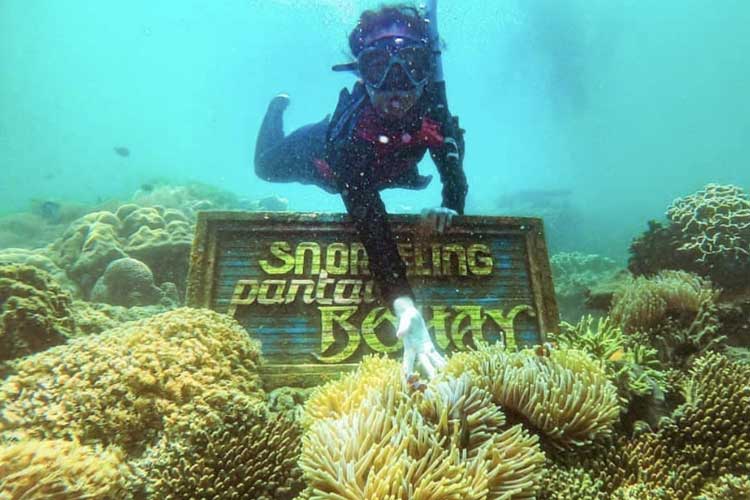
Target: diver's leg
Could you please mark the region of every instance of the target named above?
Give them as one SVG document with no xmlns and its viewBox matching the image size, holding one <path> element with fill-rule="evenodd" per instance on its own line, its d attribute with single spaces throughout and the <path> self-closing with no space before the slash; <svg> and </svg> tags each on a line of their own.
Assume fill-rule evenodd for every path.
<svg viewBox="0 0 750 500">
<path fill-rule="evenodd" d="M 319 177 L 314 162 L 315 158 L 323 158 L 325 151 L 325 141 L 328 125 L 328 117 L 320 122 L 302 127 L 285 137 L 283 130 L 283 113 L 289 102 L 288 96 L 281 94 L 273 99 L 270 103 L 258 135 L 254 157 L 256 174 L 262 179 L 273 182 L 290 182 L 317 183 Z"/>
</svg>

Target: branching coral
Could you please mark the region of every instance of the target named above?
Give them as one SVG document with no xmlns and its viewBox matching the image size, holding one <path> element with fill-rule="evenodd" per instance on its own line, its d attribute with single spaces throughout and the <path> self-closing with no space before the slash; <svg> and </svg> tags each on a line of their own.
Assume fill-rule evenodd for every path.
<svg viewBox="0 0 750 500">
<path fill-rule="evenodd" d="M 529 350 L 511 354 L 505 353 L 494 347 L 489 351 L 481 350 L 450 359 L 445 370 L 449 373 L 465 371 L 470 373 L 477 386 L 492 394 L 493 401 L 503 409 L 511 411 L 543 434 L 556 447 L 582 446 L 597 438 L 608 435 L 619 414 L 617 390 L 608 379 L 600 365 L 583 352 L 572 350 L 552 350 L 549 356 L 540 356 Z"/>
<path fill-rule="evenodd" d="M 103 449 L 84 446 L 73 442 L 58 440 L 44 441 L 30 440 L 19 443 L 0 445 L 0 498 L 10 500 L 49 498 L 59 500 L 69 500 L 87 498 L 108 498 L 129 499 L 130 495 L 125 486 L 130 474 L 123 462 L 123 454 L 116 448 Z"/>
<path fill-rule="evenodd" d="M 731 185 L 708 184 L 701 190 L 691 195 L 676 199 L 667 210 L 667 215 L 671 222 L 681 229 L 685 241 L 679 249 L 692 254 L 701 262 L 710 263 L 717 259 L 736 258 L 747 259 L 750 255 L 750 200 L 742 188 Z"/>
<path fill-rule="evenodd" d="M 68 344 L 25 358 L 16 364 L 16 374 L 7 378 L 0 387 L 0 437 L 28 437 L 79 440 L 85 444 L 118 444 L 130 455 L 137 453 L 156 439 L 164 426 L 182 406 L 204 397 L 209 389 L 232 391 L 257 399 L 262 397 L 257 369 L 259 361 L 259 344 L 248 338 L 246 331 L 230 318 L 211 311 L 184 308 L 141 321 L 127 324 L 99 335 L 71 340 Z"/>
<path fill-rule="evenodd" d="M 263 406 L 231 397 L 219 411 L 203 405 L 191 405 L 177 422 L 172 425 L 157 447 L 149 453 L 150 457 L 139 464 L 148 482 L 146 490 L 148 497 L 169 500 L 188 498 L 249 498 L 261 500 L 281 500 L 293 498 L 303 487 L 301 470 L 297 465 L 301 447 L 301 429 L 298 424 L 278 415 L 270 415 Z"/>
<path fill-rule="evenodd" d="M 429 384 L 424 393 L 410 392 L 402 381 L 398 364 L 379 358 L 370 358 L 361 369 L 338 382 L 329 383 L 308 401 L 309 428 L 304 438 L 300 463 L 309 486 L 301 498 L 316 499 L 469 499 L 532 498 L 536 489 L 544 457 L 537 446 L 537 438 L 526 433 L 520 425 L 505 427 L 503 414 L 491 402 L 488 394 L 472 385 L 468 376 L 457 379 L 446 376 Z M 342 404 L 337 398 L 348 386 L 354 398 Z M 385 383 L 374 374 L 380 372 L 388 378 L 395 372 L 395 378 Z M 368 385 L 379 380 L 375 388 Z"/>
<path fill-rule="evenodd" d="M 25 265 L 0 265 L 0 361 L 13 359 L 63 343 L 74 332 L 75 324 L 71 309 L 72 300 L 68 292 L 64 291 L 47 273 L 34 267 Z"/>
</svg>

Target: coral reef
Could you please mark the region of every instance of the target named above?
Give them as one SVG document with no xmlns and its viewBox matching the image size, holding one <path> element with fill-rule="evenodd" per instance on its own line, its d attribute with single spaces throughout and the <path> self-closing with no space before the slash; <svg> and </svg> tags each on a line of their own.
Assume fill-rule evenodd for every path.
<svg viewBox="0 0 750 500">
<path fill-rule="evenodd" d="M 50 243 L 62 233 L 65 228 L 65 224 L 51 224 L 40 215 L 26 212 L 5 215 L 0 218 L 0 248 L 17 247 L 28 249 L 32 249 L 42 247 Z"/>
<path fill-rule="evenodd" d="M 747 500 L 750 496 L 750 476 L 739 477 L 729 474 L 721 477 L 705 486 L 696 500 Z"/>
<path fill-rule="evenodd" d="M 18 264 L 22 264 L 36 267 L 46 272 L 64 289 L 69 292 L 75 298 L 80 296 L 80 291 L 77 285 L 67 276 L 66 272 L 48 257 L 43 250 L 31 250 L 19 248 L 6 248 L 0 250 L 0 265 Z"/>
<path fill-rule="evenodd" d="M 559 333 L 548 334 L 561 348 L 585 351 L 599 361 L 608 377 L 617 387 L 622 411 L 628 411 L 631 402 L 637 397 L 648 397 L 663 401 L 667 388 L 667 374 L 661 370 L 656 350 L 645 342 L 640 343 L 635 335 L 627 336 L 607 317 L 599 318 L 595 328 L 593 316 L 584 316 L 576 325 L 565 322 L 561 323 Z"/>
<path fill-rule="evenodd" d="M 553 350 L 547 355 L 538 355 L 533 349 L 514 353 L 505 353 L 495 346 L 472 353 L 452 356 L 444 371 L 449 374 L 469 373 L 476 385 L 491 394 L 494 402 L 506 411 L 512 413 L 544 436 L 546 442 L 557 448 L 579 447 L 610 434 L 619 414 L 617 389 L 607 378 L 603 368 L 585 353 L 573 350 Z"/>
<path fill-rule="evenodd" d="M 172 424 L 160 442 L 139 465 L 142 474 L 146 479 L 146 491 L 148 498 L 172 499 L 195 498 L 249 498 L 261 500 L 278 500 L 291 499 L 303 489 L 302 472 L 297 463 L 301 447 L 301 426 L 283 416 L 269 414 L 263 406 L 256 403 L 249 403 L 243 399 L 230 398 L 219 411 L 201 404 L 191 406 L 178 421 Z"/>
<path fill-rule="evenodd" d="M 64 343 L 72 334 L 75 328 L 75 324 L 71 310 L 72 300 L 69 294 L 60 288 L 47 273 L 35 267 L 23 265 L 0 265 L 0 361 L 13 359 L 46 349 L 52 346 Z"/>
<path fill-rule="evenodd" d="M 339 498 L 377 499 L 382 498 L 465 499 L 530 498 L 536 490 L 544 458 L 538 447 L 536 437 L 526 433 L 520 425 L 504 426 L 504 418 L 500 410 L 492 405 L 489 394 L 471 384 L 469 378 L 444 378 L 430 383 L 424 393 L 411 391 L 401 379 L 400 364 L 383 358 L 370 358 L 362 370 L 348 375 L 338 382 L 330 382 L 313 395 L 306 406 L 308 425 L 300 461 L 309 488 L 300 497 L 310 499 Z M 354 400 L 341 403 L 338 399 L 350 387 L 355 387 Z M 377 372 L 388 380 L 370 389 L 369 383 L 378 381 Z M 311 414 L 329 416 L 311 418 Z"/>
<path fill-rule="evenodd" d="M 126 488 L 129 471 L 123 460 L 123 455 L 117 448 L 105 449 L 84 446 L 74 442 L 59 440 L 30 440 L 19 443 L 0 445 L 0 499 L 37 499 L 48 498 L 58 500 L 71 500 L 85 498 L 116 498 L 125 500 L 131 497 Z"/>
<path fill-rule="evenodd" d="M 683 269 L 709 278 L 720 287 L 729 289 L 747 286 L 746 276 L 750 273 L 750 200 L 742 188 L 731 185 L 708 184 L 702 189 L 692 194 L 675 200 L 668 208 L 666 214 L 670 222 L 667 228 L 655 222 L 650 223 L 648 231 L 633 243 L 629 267 L 635 274 L 652 274 L 661 269 Z"/>
<path fill-rule="evenodd" d="M 588 306 L 588 298 L 594 289 L 603 283 L 615 280 L 623 271 L 612 259 L 597 255 L 589 255 L 578 252 L 561 252 L 553 255 L 550 260 L 554 281 L 556 295 L 561 317 L 571 321 L 589 312 Z M 594 300 L 595 307 L 601 307 L 598 302 Z"/>
<path fill-rule="evenodd" d="M 693 274 L 682 271 L 662 271 L 652 278 L 638 277 L 633 279 L 615 295 L 610 313 L 613 321 L 627 334 L 644 333 L 650 339 L 650 343 L 658 349 L 660 360 L 672 367 L 683 367 L 688 365 L 691 360 L 703 353 L 719 348 L 724 339 L 720 332 L 716 304 L 720 291 L 713 288 L 710 282 Z"/>
<path fill-rule="evenodd" d="M 138 454 L 157 439 L 164 426 L 176 415 L 181 407 L 218 390 L 232 391 L 257 400 L 263 397 L 257 372 L 259 360 L 259 344 L 248 337 L 244 329 L 231 319 L 211 311 L 183 308 L 141 321 L 129 323 L 99 335 L 73 339 L 67 344 L 19 360 L 16 365 L 16 373 L 5 379 L 0 387 L 0 439 L 67 439 L 85 444 L 118 445 L 130 456 Z M 224 403 L 218 398 L 215 404 Z"/>
<path fill-rule="evenodd" d="M 152 305 L 161 302 L 165 297 L 165 293 L 154 284 L 154 278 L 150 268 L 142 262 L 131 258 L 123 258 L 110 262 L 103 274 L 97 281 L 91 293 L 91 301 L 100 302 L 128 307 L 137 306 Z"/>
<path fill-rule="evenodd" d="M 127 204 L 119 207 L 116 212 L 102 211 L 89 214 L 73 222 L 63 235 L 48 248 L 50 256 L 80 287 L 85 297 L 89 297 L 97 281 L 103 274 L 109 264 L 116 260 L 129 257 L 139 260 L 149 266 L 157 283 L 171 282 L 182 288 L 186 278 L 189 253 L 193 235 L 192 227 L 186 216 L 177 210 L 160 207 L 140 207 L 134 204 Z"/>
<path fill-rule="evenodd" d="M 72 311 L 76 326 L 75 336 L 89 335 L 101 333 L 119 326 L 123 323 L 131 321 L 142 320 L 168 311 L 171 308 L 164 305 L 140 306 L 127 307 L 121 306 L 115 306 L 103 303 L 92 303 L 78 300 L 73 302 L 73 307 Z"/>
</svg>

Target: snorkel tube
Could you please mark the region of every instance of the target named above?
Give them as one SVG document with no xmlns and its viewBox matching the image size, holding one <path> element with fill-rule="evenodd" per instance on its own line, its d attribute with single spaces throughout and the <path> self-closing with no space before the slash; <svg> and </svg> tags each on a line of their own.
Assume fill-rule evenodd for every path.
<svg viewBox="0 0 750 500">
<path fill-rule="evenodd" d="M 429 40 L 435 59 L 435 65 L 433 81 L 438 82 L 444 81 L 442 62 L 438 29 L 437 14 L 437 0 L 427 0 L 426 13 L 426 19 L 428 26 Z"/>
</svg>

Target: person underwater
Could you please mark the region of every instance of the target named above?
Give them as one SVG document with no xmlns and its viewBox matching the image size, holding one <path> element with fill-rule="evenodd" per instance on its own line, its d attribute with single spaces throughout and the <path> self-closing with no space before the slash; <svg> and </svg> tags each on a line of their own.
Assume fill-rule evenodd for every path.
<svg viewBox="0 0 750 500">
<path fill-rule="evenodd" d="M 463 131 L 448 109 L 437 31 L 436 0 L 430 0 L 424 16 L 415 8 L 400 4 L 364 11 L 347 39 L 355 62 L 333 66 L 333 71 L 353 71 L 359 78 L 351 90 L 341 90 L 335 111 L 320 122 L 304 126 L 285 136 L 283 129 L 283 113 L 291 101 L 285 93 L 271 99 L 257 138 L 254 161 L 256 174 L 264 180 L 274 182 L 297 182 L 316 185 L 331 193 L 340 194 L 368 255 L 370 268 L 383 300 L 392 306 L 398 320 L 397 337 L 403 341 L 404 353 L 402 366 L 406 376 L 411 376 L 417 364 L 431 378 L 445 363 L 443 357 L 436 351 L 406 276 L 406 267 L 400 257 L 379 191 L 389 188 L 425 189 L 432 177 L 420 175 L 417 165 L 428 149 L 438 170 L 442 183 L 442 206 L 423 211 L 424 220 L 440 233 L 450 226 L 452 217 L 463 213 L 468 187 L 463 167 L 464 149 Z"/>
</svg>

